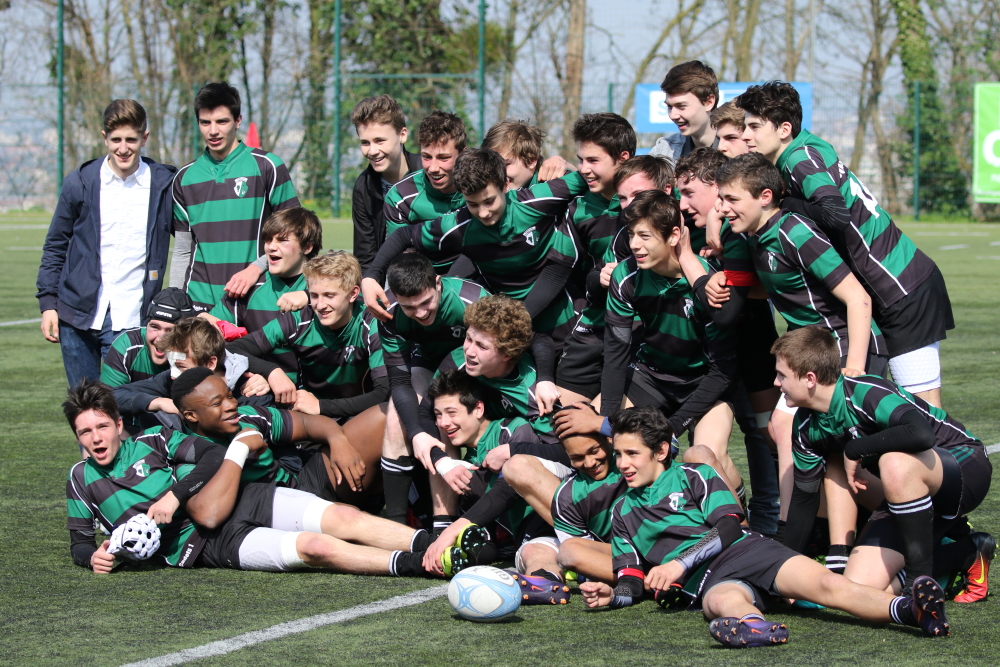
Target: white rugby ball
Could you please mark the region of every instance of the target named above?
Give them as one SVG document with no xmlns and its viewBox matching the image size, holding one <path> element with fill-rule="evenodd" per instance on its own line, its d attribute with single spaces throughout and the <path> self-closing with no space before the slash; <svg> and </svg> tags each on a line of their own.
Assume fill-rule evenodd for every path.
<svg viewBox="0 0 1000 667">
<path fill-rule="evenodd" d="M 521 593 L 519 585 L 509 573 L 497 568 L 486 566 L 475 566 L 462 571 L 451 580 L 448 589 L 448 600 L 454 610 L 465 619 L 477 622 L 493 622 L 501 620 L 513 614 L 519 609 L 521 602 Z"/>
</svg>

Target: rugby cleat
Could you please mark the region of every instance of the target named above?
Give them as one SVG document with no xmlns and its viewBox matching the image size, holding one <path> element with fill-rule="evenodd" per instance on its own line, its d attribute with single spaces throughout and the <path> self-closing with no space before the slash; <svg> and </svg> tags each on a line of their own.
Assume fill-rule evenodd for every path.
<svg viewBox="0 0 1000 667">
<path fill-rule="evenodd" d="M 912 588 L 912 612 L 917 624 L 922 630 L 926 636 L 932 637 L 947 636 L 950 632 L 950 627 L 945 614 L 945 593 L 936 580 L 928 576 L 919 576 L 914 582 Z"/>
<path fill-rule="evenodd" d="M 969 603 L 984 600 L 988 594 L 988 576 L 990 564 L 994 557 L 996 549 L 996 542 L 992 535 L 982 532 L 973 532 L 968 535 L 974 542 L 977 548 L 976 559 L 972 565 L 962 576 L 962 591 L 954 598 L 954 602 Z"/>
<path fill-rule="evenodd" d="M 449 547 L 441 554 L 441 564 L 445 575 L 450 577 L 455 575 L 474 564 L 464 551 L 456 547 Z"/>
<path fill-rule="evenodd" d="M 749 648 L 785 644 L 788 640 L 788 630 L 785 624 L 772 622 L 759 618 L 748 618 L 738 619 L 734 617 L 720 617 L 710 622 L 709 629 L 710 635 L 718 642 L 727 648 Z"/>
<path fill-rule="evenodd" d="M 469 524 L 462 529 L 456 538 L 453 546 L 468 554 L 477 553 L 490 539 L 490 535 L 487 529 L 475 524 Z"/>
<path fill-rule="evenodd" d="M 562 583 L 553 581 L 540 576 L 526 575 L 510 570 L 506 570 L 517 582 L 521 586 L 522 604 L 551 605 L 563 605 L 568 604 L 570 597 L 570 587 Z"/>
<path fill-rule="evenodd" d="M 683 591 L 683 587 L 676 582 L 669 585 L 667 589 L 654 591 L 654 600 L 660 607 L 665 609 L 682 608 L 688 605 L 689 600 Z"/>
</svg>

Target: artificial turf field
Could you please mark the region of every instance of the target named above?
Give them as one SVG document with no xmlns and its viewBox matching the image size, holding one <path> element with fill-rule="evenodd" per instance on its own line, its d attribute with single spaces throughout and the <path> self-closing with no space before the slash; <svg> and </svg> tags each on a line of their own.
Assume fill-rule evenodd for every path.
<svg viewBox="0 0 1000 667">
<path fill-rule="evenodd" d="M 281 574 L 221 570 L 123 569 L 102 577 L 71 564 L 66 527 L 65 479 L 79 452 L 59 409 L 66 383 L 58 347 L 43 340 L 37 322 L 0 328 L 0 665 L 119 665 L 160 656 L 294 620 L 341 610 L 440 584 L 426 580 L 338 575 L 315 571 Z M 834 611 L 805 612 L 777 606 L 768 616 L 789 624 L 791 638 L 786 646 L 746 651 L 726 651 L 710 640 L 701 614 L 662 611 L 652 602 L 617 611 L 587 611 L 577 594 L 566 608 L 524 607 L 512 622 L 490 625 L 458 621 L 444 598 L 316 629 L 192 663 L 197 665 L 430 664 L 481 665 L 718 664 L 995 664 L 1000 657 L 1000 597 L 971 605 L 948 604 L 952 637 L 927 641 L 912 629 L 871 625 Z M 958 326 L 942 344 L 945 407 L 988 445 L 1000 442 L 1000 354 L 1000 279 L 1000 225 L 912 223 L 901 225 L 940 265 L 948 284 Z M 39 317 L 33 287 L 49 215 L 24 213 L 0 215 L 0 264 L 8 277 L 0 286 L 0 323 Z M 971 518 L 974 528 L 1000 534 L 1000 491 L 994 490 Z M 325 222 L 325 247 L 350 248 L 350 225 L 347 221 Z M 738 466 L 746 470 L 736 438 L 730 446 Z"/>
</svg>

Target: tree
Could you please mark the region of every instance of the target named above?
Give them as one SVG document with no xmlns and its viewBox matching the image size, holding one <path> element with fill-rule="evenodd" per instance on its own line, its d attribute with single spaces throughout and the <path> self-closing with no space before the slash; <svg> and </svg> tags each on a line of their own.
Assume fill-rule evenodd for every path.
<svg viewBox="0 0 1000 667">
<path fill-rule="evenodd" d="M 564 158 L 571 160 L 575 157 L 576 149 L 572 133 L 573 124 L 580 115 L 583 77 L 585 35 L 586 31 L 586 0 L 569 0 L 569 15 L 567 36 L 565 50 L 565 63 L 563 68 L 556 67 L 556 71 L 563 94 L 562 117 L 562 140 L 561 151 Z"/>
</svg>

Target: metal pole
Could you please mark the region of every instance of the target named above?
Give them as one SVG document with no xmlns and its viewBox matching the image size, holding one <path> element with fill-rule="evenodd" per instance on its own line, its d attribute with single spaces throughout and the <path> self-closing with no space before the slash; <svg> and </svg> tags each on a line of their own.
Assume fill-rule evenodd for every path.
<svg viewBox="0 0 1000 667">
<path fill-rule="evenodd" d="M 607 102 L 607 110 L 610 114 L 614 112 L 614 83 L 608 83 Z"/>
<path fill-rule="evenodd" d="M 198 159 L 200 151 L 202 150 L 201 142 L 199 138 L 200 134 L 198 114 L 194 110 L 194 100 L 200 89 L 197 83 L 195 81 L 192 88 L 192 97 L 191 106 L 193 118 L 192 129 L 193 133 L 192 142 L 193 155 L 192 156 L 192 161 Z"/>
<path fill-rule="evenodd" d="M 914 82 L 914 134 L 913 201 L 914 217 L 915 221 L 919 221 L 920 189 L 920 118 L 921 98 L 920 81 Z"/>
<path fill-rule="evenodd" d="M 334 45 L 334 102 L 333 121 L 334 125 L 333 188 L 333 214 L 335 218 L 340 216 L 341 182 L 341 167 L 340 163 L 341 151 L 341 86 L 342 82 L 341 73 L 341 20 L 342 0 L 335 0 Z"/>
<path fill-rule="evenodd" d="M 479 137 L 481 142 L 486 132 L 485 123 L 485 52 L 486 30 L 486 0 L 479 0 L 478 46 L 478 113 Z"/>
<path fill-rule="evenodd" d="M 57 82 L 57 196 L 60 195 L 64 177 L 64 151 L 65 147 L 64 130 L 65 107 L 64 90 L 65 85 L 64 72 L 64 0 L 58 0 L 57 9 L 57 71 L 56 76 Z"/>
</svg>

